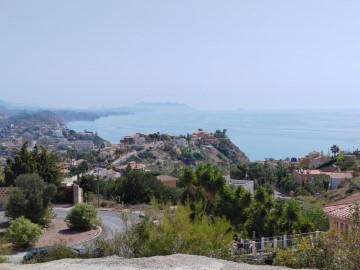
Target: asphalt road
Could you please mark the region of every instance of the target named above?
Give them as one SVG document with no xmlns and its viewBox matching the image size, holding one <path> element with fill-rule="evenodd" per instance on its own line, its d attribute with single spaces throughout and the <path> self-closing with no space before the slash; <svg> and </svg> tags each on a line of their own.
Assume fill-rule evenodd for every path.
<svg viewBox="0 0 360 270">
<path fill-rule="evenodd" d="M 113 211 L 105 211 L 102 210 L 98 211 L 98 216 L 101 220 L 101 224 L 102 230 L 100 237 L 107 239 L 111 238 L 116 232 L 123 232 L 125 228 L 125 224 L 122 218 L 122 214 L 121 212 Z M 54 214 L 55 212 L 57 218 L 65 219 L 67 212 L 71 210 L 68 208 L 54 208 Z M 139 220 L 138 214 L 129 213 L 127 214 L 128 220 L 128 224 L 135 223 L 133 222 L 138 222 Z"/>
<path fill-rule="evenodd" d="M 101 220 L 102 231 L 99 237 L 102 237 L 106 239 L 110 239 L 115 233 L 119 232 L 123 232 L 125 228 L 125 224 L 122 218 L 122 213 L 115 211 L 102 211 L 98 211 L 98 216 Z M 23 252 L 7 256 L 6 256 L 11 263 L 21 263 L 22 259 L 26 252 Z M 54 213 L 56 214 L 56 218 L 64 219 L 71 208 L 54 208 Z M 128 220 L 128 224 L 134 223 L 139 221 L 138 213 L 127 213 Z M 73 247 L 83 247 L 87 244 L 91 244 L 95 239 L 75 245 Z M 0 221 L 8 220 L 4 215 L 4 211 L 0 211 Z"/>
</svg>

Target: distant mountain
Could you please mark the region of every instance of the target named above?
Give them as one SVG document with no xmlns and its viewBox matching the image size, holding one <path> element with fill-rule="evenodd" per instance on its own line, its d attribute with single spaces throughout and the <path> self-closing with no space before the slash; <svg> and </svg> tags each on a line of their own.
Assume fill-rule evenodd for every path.
<svg viewBox="0 0 360 270">
<path fill-rule="evenodd" d="M 5 116 L 9 116 L 13 115 L 17 113 L 17 111 L 12 104 L 9 103 L 5 101 L 1 100 L 0 101 L 0 116 L 5 117 Z"/>
<path fill-rule="evenodd" d="M 5 101 L 0 100 L 0 116 L 4 117 L 11 116 L 19 114 L 35 114 L 39 112 L 46 111 L 51 111 L 57 114 L 67 122 L 76 121 L 93 121 L 101 117 L 113 115 L 124 115 L 142 112 L 169 112 L 173 111 L 177 112 L 181 112 L 194 110 L 187 105 L 182 103 L 170 102 L 140 102 L 135 104 L 131 106 L 124 106 L 116 108 L 87 110 L 81 109 L 56 109 L 37 107 L 29 105 L 17 105 L 19 104 L 14 105 Z"/>
<path fill-rule="evenodd" d="M 0 105 L 1 107 L 8 108 L 8 109 L 12 107 L 12 105 L 7 102 L 6 102 L 2 100 L 0 100 Z"/>
<path fill-rule="evenodd" d="M 8 118 L 4 119 L 0 122 L 0 126 L 7 126 L 11 124 L 22 127 L 27 129 L 32 130 L 38 126 L 52 126 L 56 127 L 65 126 L 65 122 L 63 118 L 56 113 L 51 111 L 40 111 L 35 113 L 27 112 L 20 112 Z"/>
<path fill-rule="evenodd" d="M 130 113 L 122 111 L 122 112 L 118 111 L 114 111 L 110 112 L 106 111 L 83 111 L 63 110 L 54 111 L 63 118 L 66 122 L 79 121 L 93 121 L 101 117 L 103 117 L 113 115 L 123 115 L 130 114 Z"/>
</svg>

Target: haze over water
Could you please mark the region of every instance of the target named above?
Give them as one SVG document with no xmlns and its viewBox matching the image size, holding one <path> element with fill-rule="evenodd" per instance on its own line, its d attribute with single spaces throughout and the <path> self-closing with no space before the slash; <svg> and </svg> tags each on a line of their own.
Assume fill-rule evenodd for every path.
<svg viewBox="0 0 360 270">
<path fill-rule="evenodd" d="M 69 122 L 68 127 L 77 131 L 97 131 L 100 136 L 112 143 L 118 143 L 123 136 L 135 133 L 151 133 L 158 132 L 176 135 L 185 135 L 199 128 L 212 132 L 218 129 L 227 129 L 227 133 L 231 140 L 253 161 L 267 158 L 284 159 L 288 157 L 299 157 L 304 156 L 313 150 L 322 151 L 327 154 L 331 146 L 335 144 L 345 151 L 356 149 L 360 146 L 360 110 L 299 110 L 295 111 L 285 110 L 278 111 L 270 110 L 259 111 L 247 110 L 239 111 L 198 111 L 176 112 L 154 112 L 138 113 L 131 115 L 125 115 L 104 117 L 92 122 L 86 121 Z"/>
</svg>

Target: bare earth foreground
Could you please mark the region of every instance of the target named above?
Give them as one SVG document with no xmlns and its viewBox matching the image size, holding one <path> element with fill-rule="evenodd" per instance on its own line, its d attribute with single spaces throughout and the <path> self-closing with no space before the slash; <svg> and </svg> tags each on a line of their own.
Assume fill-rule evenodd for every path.
<svg viewBox="0 0 360 270">
<path fill-rule="evenodd" d="M 142 269 L 149 270 L 153 270 L 157 269 L 164 270 L 221 270 L 253 270 L 257 269 L 262 270 L 274 270 L 289 269 L 282 267 L 260 266 L 237 263 L 200 256 L 176 254 L 175 255 L 165 256 L 159 256 L 147 258 L 131 259 L 126 259 L 113 256 L 99 259 L 68 259 L 50 262 L 41 264 L 29 265 L 0 264 L 0 270 L 43 270 L 47 269 L 56 270 L 116 270 L 138 270 Z"/>
</svg>

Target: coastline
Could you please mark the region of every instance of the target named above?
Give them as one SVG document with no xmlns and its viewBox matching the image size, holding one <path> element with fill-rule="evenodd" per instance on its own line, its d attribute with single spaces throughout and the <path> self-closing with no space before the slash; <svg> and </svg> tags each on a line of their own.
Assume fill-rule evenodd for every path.
<svg viewBox="0 0 360 270">
<path fill-rule="evenodd" d="M 88 130 L 94 132 L 98 132 L 99 136 L 113 143 L 117 143 L 123 136 L 130 135 L 138 132 L 147 134 L 157 132 L 175 135 L 184 135 L 200 128 L 212 132 L 218 129 L 227 129 L 227 133 L 232 142 L 248 155 L 251 161 L 269 158 L 281 159 L 304 156 L 314 150 L 328 153 L 330 145 L 337 144 L 344 151 L 355 149 L 360 145 L 360 140 L 357 136 L 360 132 L 360 114 L 358 110 L 354 111 L 346 110 L 342 112 L 316 111 L 245 111 L 195 111 L 179 113 L 175 112 L 141 112 L 129 115 L 103 117 L 92 122 L 86 121 L 69 122 L 66 126 L 77 131 Z"/>
</svg>

